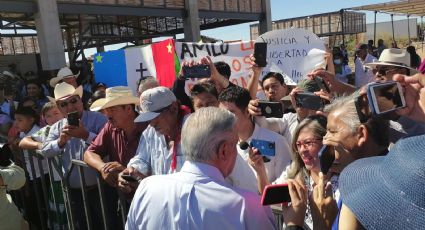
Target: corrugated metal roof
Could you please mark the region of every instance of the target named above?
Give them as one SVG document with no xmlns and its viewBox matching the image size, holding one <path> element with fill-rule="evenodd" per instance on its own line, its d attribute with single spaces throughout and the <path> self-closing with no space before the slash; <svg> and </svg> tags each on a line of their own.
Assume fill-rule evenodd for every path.
<svg viewBox="0 0 425 230">
<path fill-rule="evenodd" d="M 385 13 L 397 15 L 404 15 L 421 16 L 425 16 L 425 0 L 401 0 L 397 1 L 393 1 L 384 3 L 367 5 L 357 7 L 349 8 L 352 10 L 359 10 L 376 11 L 380 13 Z"/>
</svg>

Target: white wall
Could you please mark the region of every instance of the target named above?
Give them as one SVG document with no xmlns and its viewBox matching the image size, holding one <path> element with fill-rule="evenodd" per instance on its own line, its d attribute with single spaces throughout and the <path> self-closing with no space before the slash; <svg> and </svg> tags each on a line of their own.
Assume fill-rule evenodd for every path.
<svg viewBox="0 0 425 230">
<path fill-rule="evenodd" d="M 394 21 L 394 34 L 396 39 L 403 38 L 408 38 L 408 28 L 407 19 L 403 20 Z M 376 40 L 377 40 L 381 37 L 379 36 L 384 36 L 386 35 L 391 37 L 392 39 L 392 28 L 391 21 L 387 21 L 389 22 L 384 22 L 376 23 Z M 415 18 L 411 18 L 409 19 L 410 31 L 410 36 L 413 40 L 413 38 L 418 38 L 417 23 L 417 19 Z M 366 25 L 367 29 L 366 36 L 365 35 L 366 40 L 373 39 L 374 39 L 374 24 L 372 23 Z"/>
</svg>

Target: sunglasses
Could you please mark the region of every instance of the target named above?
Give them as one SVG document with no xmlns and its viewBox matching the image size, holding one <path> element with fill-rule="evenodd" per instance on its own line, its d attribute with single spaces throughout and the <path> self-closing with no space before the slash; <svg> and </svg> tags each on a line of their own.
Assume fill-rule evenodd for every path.
<svg viewBox="0 0 425 230">
<path fill-rule="evenodd" d="M 380 66 L 377 67 L 372 69 L 372 72 L 375 76 L 377 72 L 378 73 L 383 76 L 385 76 L 390 75 L 390 74 L 395 72 L 396 71 L 400 70 L 403 68 L 394 67 L 390 67 L 384 66 L 386 67 L 378 67 Z"/>
<path fill-rule="evenodd" d="M 70 104 L 74 105 L 75 104 L 79 101 L 78 100 L 76 97 L 75 97 L 71 98 L 71 99 L 67 101 L 63 101 L 58 103 L 59 107 L 64 108 L 65 108 Z"/>
</svg>

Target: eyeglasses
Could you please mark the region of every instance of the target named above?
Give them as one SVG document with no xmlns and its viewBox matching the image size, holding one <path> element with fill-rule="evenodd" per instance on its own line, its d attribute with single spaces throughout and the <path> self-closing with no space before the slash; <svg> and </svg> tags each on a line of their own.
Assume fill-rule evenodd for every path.
<svg viewBox="0 0 425 230">
<path fill-rule="evenodd" d="M 401 69 L 401 68 L 385 66 L 378 66 L 374 68 L 373 67 L 372 72 L 375 76 L 377 72 L 378 73 L 383 76 L 386 76 L 392 74 L 396 71 Z"/>
<path fill-rule="evenodd" d="M 75 97 L 71 98 L 71 99 L 67 101 L 59 102 L 59 107 L 64 108 L 65 108 L 69 105 L 67 104 L 71 104 L 73 105 L 77 103 L 78 101 L 79 100 Z"/>
<path fill-rule="evenodd" d="M 314 144 L 318 142 L 318 141 L 322 141 L 322 139 L 305 139 L 307 140 L 299 141 L 298 141 L 295 143 L 297 150 L 300 150 L 301 146 L 304 146 L 304 148 L 308 149 L 312 147 L 313 145 Z"/>
</svg>

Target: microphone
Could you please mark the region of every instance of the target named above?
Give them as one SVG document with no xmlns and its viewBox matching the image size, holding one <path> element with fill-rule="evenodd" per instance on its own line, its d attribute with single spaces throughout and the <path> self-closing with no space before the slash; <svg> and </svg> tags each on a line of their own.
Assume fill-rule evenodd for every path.
<svg viewBox="0 0 425 230">
<path fill-rule="evenodd" d="M 239 143 L 239 145 L 240 149 L 244 150 L 248 149 L 249 145 L 247 142 L 243 141 Z"/>
</svg>

